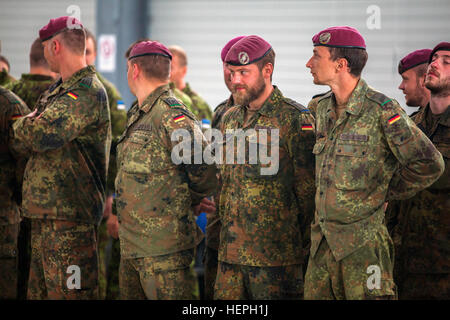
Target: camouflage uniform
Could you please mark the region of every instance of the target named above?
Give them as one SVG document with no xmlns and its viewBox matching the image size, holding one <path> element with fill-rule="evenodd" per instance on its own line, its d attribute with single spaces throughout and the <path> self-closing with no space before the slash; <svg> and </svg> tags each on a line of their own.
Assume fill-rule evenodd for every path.
<svg viewBox="0 0 450 320">
<path fill-rule="evenodd" d="M 316 209 L 315 220 L 311 227 L 311 253 L 305 280 L 305 299 L 348 299 L 395 298 L 396 293 L 393 278 L 393 267 L 394 255 L 392 241 L 384 224 L 384 203 L 389 200 L 407 198 L 434 182 L 442 174 L 443 166 L 442 157 L 426 136 L 414 125 L 397 102 L 370 88 L 363 79 L 360 79 L 348 102 L 344 113 L 336 120 L 334 95 L 329 93 L 319 98 L 316 116 L 316 143 L 314 147 L 316 158 Z M 367 285 L 375 279 L 375 285 Z"/>
<path fill-rule="evenodd" d="M 9 83 L 6 87 L 18 96 L 32 109 L 38 101 L 41 94 L 46 91 L 51 84 L 56 81 L 52 77 L 43 75 L 33 74 L 23 74 L 19 80 Z M 30 222 L 27 218 L 23 218 L 20 224 L 20 228 L 18 244 L 19 248 L 19 299 L 26 299 L 27 291 L 27 286 L 29 274 L 31 251 L 31 226 Z"/>
<path fill-rule="evenodd" d="M 29 108 L 33 109 L 39 98 L 42 93 L 46 91 L 51 84 L 56 81 L 52 77 L 44 75 L 34 74 L 22 74 L 21 78 L 18 80 L 8 84 L 6 87 L 17 95 L 26 103 Z"/>
<path fill-rule="evenodd" d="M 244 125 L 244 115 L 246 107 L 238 106 L 231 108 L 224 116 L 220 129 L 224 134 L 227 129 L 254 129 L 261 138 L 262 130 L 269 130 L 273 136 L 273 129 L 279 129 L 279 151 L 279 169 L 274 175 L 262 175 L 259 170 L 268 166 L 261 163 L 249 164 L 247 158 L 245 164 L 239 165 L 225 164 L 221 165 L 222 187 L 220 197 L 219 212 L 221 224 L 218 272 L 215 287 L 215 299 L 299 299 L 303 297 L 303 274 L 302 269 L 305 254 L 308 250 L 308 229 L 314 213 L 314 165 L 312 151 L 314 140 L 312 124 L 314 120 L 307 109 L 284 96 L 275 85 L 274 90 L 262 106 L 248 122 Z M 227 136 L 224 145 L 232 142 Z M 238 152 L 236 144 L 234 144 L 234 153 Z M 248 150 L 251 144 L 246 142 Z"/>
<path fill-rule="evenodd" d="M 99 295 L 100 299 L 119 299 L 119 283 L 118 275 L 120 260 L 120 244 L 119 239 L 115 239 L 107 234 L 106 219 L 102 219 L 101 223 L 98 230 L 98 237 L 99 257 L 100 261 L 99 268 Z M 119 108 L 118 102 L 121 102 L 122 98 L 116 87 L 98 72 L 95 72 L 98 78 L 105 88 L 110 108 L 112 137 L 110 153 L 107 186 L 107 196 L 113 196 L 114 192 L 114 183 L 117 172 L 116 149 L 118 139 L 125 129 L 127 120 L 126 110 Z M 111 214 L 116 214 L 114 210 Z"/>
<path fill-rule="evenodd" d="M 18 117 L 29 113 L 29 110 L 22 100 L 10 91 L 0 86 L 0 161 L 1 165 L 0 176 L 0 281 L 0 299 L 16 299 L 18 286 L 18 249 L 17 245 L 20 219 L 20 209 L 21 189 L 23 173 L 25 166 L 25 159 L 12 154 L 9 148 L 11 123 Z"/>
<path fill-rule="evenodd" d="M 91 65 L 78 71 L 63 82 L 59 80 L 44 93 L 37 104 L 38 116 L 31 118 L 23 118 L 16 121 L 13 126 L 14 132 L 13 148 L 18 153 L 30 156 L 25 171 L 23 185 L 23 215 L 32 220 L 31 241 L 32 251 L 28 298 L 33 299 L 73 299 L 98 297 L 98 279 L 96 229 L 102 216 L 106 192 L 106 183 L 111 137 L 110 115 L 105 89 L 95 75 L 95 70 Z M 66 272 L 71 265 L 77 265 L 81 270 L 81 290 L 69 289 L 66 282 L 71 275 Z"/>
<path fill-rule="evenodd" d="M 427 188 L 419 192 L 412 199 L 390 203 L 386 215 L 389 222 L 388 227 L 394 242 L 396 254 L 394 278 L 398 286 L 400 299 L 450 299 L 450 219 L 449 215 L 450 209 L 450 160 L 450 107 L 440 116 L 433 116 L 428 105 L 411 118 L 417 125 L 430 139 L 442 154 L 446 165 L 444 173 L 437 181 Z"/>
<path fill-rule="evenodd" d="M 174 165 L 170 154 L 176 143 L 171 141 L 171 134 L 178 129 L 187 130 L 192 136 L 195 131 L 199 140 L 203 136 L 200 127 L 191 113 L 174 97 L 168 85 L 164 85 L 155 89 L 140 106 L 136 104 L 129 110 L 127 128 L 119 140 L 118 147 L 118 174 L 116 180 L 116 205 L 120 224 L 119 235 L 121 248 L 120 281 L 121 297 L 125 299 L 194 299 L 189 267 L 194 257 L 193 249 L 203 239 L 201 230 L 197 227 L 191 206 L 198 204 L 201 199 L 214 193 L 216 184 L 214 166 L 187 164 Z"/>
<path fill-rule="evenodd" d="M 169 86 L 175 97 L 181 101 L 193 114 L 195 114 L 193 108 L 193 102 L 189 96 L 182 91 L 177 88 L 173 82 L 171 82 L 170 81 Z"/>
<path fill-rule="evenodd" d="M 5 86 L 17 80 L 11 76 L 5 69 L 2 69 L 0 72 L 0 86 Z"/>
<path fill-rule="evenodd" d="M 211 120 L 212 118 L 212 114 L 211 110 L 209 106 L 203 98 L 190 88 L 190 86 L 187 82 L 185 86 L 182 91 L 182 92 L 189 96 L 192 101 L 192 108 L 191 110 L 194 114 L 199 120 L 206 119 Z"/>
<path fill-rule="evenodd" d="M 208 214 L 206 230 L 206 242 L 204 260 L 203 262 L 204 266 L 204 284 L 205 300 L 212 300 L 214 296 L 214 287 L 217 274 L 218 258 L 218 253 L 220 238 L 220 231 L 221 225 L 218 211 L 219 209 L 219 202 L 221 186 L 221 181 L 219 176 L 218 186 L 216 194 L 214 197 L 216 208 L 216 212 L 213 214 Z M 232 94 L 228 99 L 224 101 L 217 106 L 214 112 L 211 128 L 220 129 L 220 125 L 224 114 L 234 105 Z"/>
</svg>

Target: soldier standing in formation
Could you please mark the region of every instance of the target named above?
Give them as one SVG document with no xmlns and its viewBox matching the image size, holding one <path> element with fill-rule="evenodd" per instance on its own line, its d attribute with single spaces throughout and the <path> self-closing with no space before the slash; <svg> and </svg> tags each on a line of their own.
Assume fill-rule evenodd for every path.
<svg viewBox="0 0 450 320">
<path fill-rule="evenodd" d="M 450 206 L 450 160 L 450 66 L 450 42 L 441 42 L 428 55 L 428 66 L 424 82 L 431 95 L 430 101 L 411 118 L 442 154 L 445 162 L 445 171 L 439 179 L 425 189 L 420 191 L 412 198 L 401 202 L 389 210 L 396 219 L 389 226 L 395 245 L 396 252 L 395 269 L 395 281 L 398 286 L 400 299 L 450 299 L 450 222 L 449 218 Z"/>
<path fill-rule="evenodd" d="M 20 213 L 21 195 L 23 175 L 26 162 L 26 158 L 16 154 L 13 151 L 9 146 L 12 137 L 11 124 L 30 112 L 25 103 L 16 95 L 10 91 L 0 86 L 0 275 L 0 299 L 13 299 L 22 298 L 19 292 L 23 290 L 20 285 L 20 280 L 19 269 L 21 266 L 19 262 L 18 247 L 19 226 L 21 218 Z"/>
<path fill-rule="evenodd" d="M 116 203 L 119 220 L 119 236 L 121 243 L 121 258 L 119 278 L 121 297 L 125 299 L 194 299 L 190 268 L 194 255 L 194 249 L 202 239 L 202 234 L 195 222 L 194 213 L 200 209 L 202 199 L 213 194 L 216 186 L 215 167 L 210 165 L 187 163 L 175 164 L 172 158 L 172 151 L 176 143 L 170 139 L 172 135 L 185 130 L 196 139 L 202 139 L 203 135 L 195 118 L 180 101 L 173 96 L 169 87 L 170 61 L 172 57 L 170 51 L 158 42 L 144 41 L 136 44 L 131 48 L 127 62 L 128 72 L 127 76 L 130 90 L 137 98 L 137 103 L 130 108 L 127 127 L 118 142 L 118 174 L 116 180 Z M 205 146 L 206 140 L 200 140 L 199 144 Z M 192 160 L 196 150 L 192 147 Z"/>
<path fill-rule="evenodd" d="M 106 182 L 111 133 L 109 109 L 105 89 L 96 76 L 94 67 L 85 65 L 85 33 L 80 22 L 68 17 L 53 19 L 38 32 L 44 47 L 44 54 L 52 71 L 61 74 L 61 79 L 55 83 L 42 95 L 33 112 L 13 123 L 14 137 L 11 145 L 17 153 L 29 158 L 24 175 L 22 195 L 22 208 L 24 217 L 31 219 L 31 244 L 32 250 L 28 294 L 28 299 L 98 299 L 98 264 L 96 230 L 102 216 L 106 194 Z"/>
<path fill-rule="evenodd" d="M 394 199 L 406 199 L 435 182 L 444 170 L 443 157 L 421 130 L 416 127 L 396 101 L 370 88 L 361 77 L 361 72 L 367 60 L 365 41 L 357 30 L 349 27 L 333 27 L 321 31 L 313 37 L 314 53 L 306 65 L 311 71 L 315 84 L 329 85 L 332 91 L 318 99 L 316 114 L 316 143 L 314 147 L 316 158 L 316 214 L 311 230 L 311 252 L 305 279 L 305 299 L 392 299 L 397 296 L 393 279 L 394 248 L 384 222 L 385 202 Z"/>
<path fill-rule="evenodd" d="M 30 72 L 27 74 L 23 74 L 19 80 L 9 83 L 6 87 L 19 96 L 30 108 L 34 107 L 42 93 L 44 93 L 52 83 L 56 81 L 57 74 L 51 71 L 45 56 L 41 39 L 37 38 L 32 44 L 29 56 L 30 64 Z M 23 217 L 20 226 L 20 230 L 18 243 L 19 249 L 19 299 L 26 299 L 27 285 L 29 273 L 31 249 L 30 244 L 30 239 L 31 227 L 29 219 Z"/>
<path fill-rule="evenodd" d="M 206 119 L 211 120 L 212 116 L 211 110 L 209 106 L 203 98 L 197 93 L 191 89 L 189 83 L 185 82 L 185 78 L 187 71 L 187 55 L 185 51 L 181 47 L 177 46 L 170 46 L 169 49 L 172 54 L 172 59 L 170 80 L 174 83 L 176 88 L 180 90 L 190 98 L 192 102 L 192 106 L 190 109 L 193 113 L 199 120 Z"/>
<path fill-rule="evenodd" d="M 304 237 L 313 214 L 314 174 L 312 150 L 314 141 L 313 132 L 313 120 L 306 109 L 294 101 L 284 97 L 279 89 L 271 83 L 275 59 L 275 53 L 270 44 L 258 36 L 247 36 L 236 42 L 230 49 L 225 58 L 226 67 L 230 70 L 233 99 L 236 106 L 228 110 L 223 117 L 221 129 L 223 135 L 229 130 L 240 129 L 254 131 L 245 142 L 247 151 L 251 143 L 258 143 L 260 148 L 270 148 L 271 154 L 276 154 L 274 144 L 279 148 L 278 157 L 268 165 L 258 159 L 258 164 L 252 164 L 246 155 L 245 164 L 222 164 L 220 174 L 222 181 L 219 210 L 221 225 L 218 272 L 215 287 L 215 299 L 301 299 L 303 294 Z M 225 145 L 232 144 L 233 155 L 238 152 L 233 135 L 231 139 L 225 138 Z M 269 137 L 269 141 L 263 142 L 263 130 Z M 271 173 L 261 170 L 275 168 Z"/>
<path fill-rule="evenodd" d="M 218 182 L 217 191 L 214 197 L 216 212 L 207 215 L 206 236 L 204 264 L 204 276 L 205 298 L 207 300 L 212 300 L 214 297 L 214 287 L 217 274 L 218 256 L 218 252 L 220 240 L 220 230 L 221 226 L 220 219 L 220 215 L 218 211 L 221 186 L 221 182 L 220 175 L 218 175 Z M 232 94 L 228 99 L 219 104 L 214 111 L 211 128 L 220 130 L 220 124 L 224 113 L 234 105 Z M 227 88 L 231 93 L 232 90 L 230 72 L 224 61 L 229 49 L 238 41 L 245 36 L 239 36 L 229 41 L 224 47 L 221 52 L 221 58 L 223 65 L 224 82 Z"/>
<path fill-rule="evenodd" d="M 8 84 L 6 88 L 12 91 L 22 99 L 26 103 L 28 107 L 32 109 L 37 102 L 40 96 L 52 83 L 56 81 L 57 74 L 51 71 L 47 62 L 44 56 L 44 52 L 41 39 L 37 38 L 32 44 L 29 56 L 30 66 L 30 72 L 27 74 L 22 74 L 21 78 L 18 80 Z"/>
</svg>

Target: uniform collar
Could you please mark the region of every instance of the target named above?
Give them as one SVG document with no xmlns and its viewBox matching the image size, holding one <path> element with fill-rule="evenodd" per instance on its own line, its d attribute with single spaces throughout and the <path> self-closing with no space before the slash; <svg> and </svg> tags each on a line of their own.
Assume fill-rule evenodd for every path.
<svg viewBox="0 0 450 320">
<path fill-rule="evenodd" d="M 187 94 L 190 95 L 192 94 L 192 91 L 190 86 L 188 82 L 185 82 L 185 86 L 182 91 Z"/>
<path fill-rule="evenodd" d="M 368 87 L 367 83 L 361 78 L 360 79 L 357 85 L 353 91 L 347 104 L 346 111 L 351 114 L 353 115 L 357 115 L 361 112 L 366 93 L 367 93 Z"/>
<path fill-rule="evenodd" d="M 155 103 L 160 97 L 162 95 L 165 93 L 169 92 L 170 88 L 170 84 L 165 84 L 163 85 L 158 87 L 153 91 L 149 94 L 149 96 L 145 99 L 143 103 L 139 108 L 141 110 L 145 112 L 149 112 Z"/>
<path fill-rule="evenodd" d="M 280 90 L 274 84 L 273 89 L 273 90 L 271 94 L 268 99 L 264 102 L 262 106 L 257 112 L 261 115 L 269 117 L 272 117 L 276 111 L 277 111 L 284 100 L 284 98 Z"/>
<path fill-rule="evenodd" d="M 62 82 L 61 86 L 63 89 L 67 89 L 71 87 L 80 80 L 88 75 L 92 75 L 96 72 L 94 66 L 89 65 L 84 68 L 81 69 L 76 72 L 69 78 Z"/>
<path fill-rule="evenodd" d="M 23 80 L 34 81 L 54 81 L 54 80 L 51 76 L 36 74 L 31 74 L 27 73 L 29 74 L 22 74 L 21 77 Z"/>
<path fill-rule="evenodd" d="M 448 105 L 446 110 L 441 117 L 439 123 L 445 126 L 450 127 L 450 105 Z"/>
</svg>

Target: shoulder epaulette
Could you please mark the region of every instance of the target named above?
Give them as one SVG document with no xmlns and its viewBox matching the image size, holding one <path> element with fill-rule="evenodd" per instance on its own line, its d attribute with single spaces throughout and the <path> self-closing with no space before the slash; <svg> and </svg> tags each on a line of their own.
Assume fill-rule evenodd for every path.
<svg viewBox="0 0 450 320">
<path fill-rule="evenodd" d="M 49 92 L 51 92 L 62 83 L 58 80 L 56 81 L 52 84 L 51 84 L 47 90 Z"/>
<path fill-rule="evenodd" d="M 392 99 L 388 97 L 384 94 L 375 90 L 371 89 L 369 89 L 366 94 L 367 98 L 379 104 L 379 105 L 383 107 L 387 105 L 388 103 L 392 101 Z"/>
<path fill-rule="evenodd" d="M 177 99 L 173 97 L 168 97 L 163 99 L 163 101 L 169 105 L 171 107 L 175 107 L 184 106 L 184 104 L 180 101 Z"/>
<path fill-rule="evenodd" d="M 16 97 L 16 95 L 9 90 L 5 88 L 0 86 L 0 94 L 1 94 L 8 99 L 8 101 L 12 104 L 18 104 L 22 102 Z"/>
<path fill-rule="evenodd" d="M 289 98 L 284 97 L 284 101 L 288 104 L 294 107 L 301 112 L 305 112 L 310 111 L 301 104 Z"/>
<path fill-rule="evenodd" d="M 331 90 L 328 91 L 323 93 L 321 93 L 317 94 L 312 97 L 311 99 L 313 99 L 318 98 L 327 94 L 331 92 Z"/>
<path fill-rule="evenodd" d="M 93 79 L 91 78 L 93 77 L 85 77 L 80 80 L 79 84 L 84 87 L 91 88 Z"/>
<path fill-rule="evenodd" d="M 331 90 L 325 93 L 326 94 L 320 95 L 318 98 L 317 96 L 317 101 L 319 102 L 323 100 L 324 99 L 330 98 L 332 94 L 332 91 Z"/>
</svg>

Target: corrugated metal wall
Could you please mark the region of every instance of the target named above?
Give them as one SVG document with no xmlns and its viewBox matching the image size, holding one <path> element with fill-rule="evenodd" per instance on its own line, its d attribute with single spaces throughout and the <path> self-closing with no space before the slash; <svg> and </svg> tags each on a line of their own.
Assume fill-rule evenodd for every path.
<svg viewBox="0 0 450 320">
<path fill-rule="evenodd" d="M 449 19 L 450 13 L 450 1 L 446 0 L 421 1 L 417 0 L 381 1 L 314 1 L 234 0 L 230 1 L 218 0 L 151 0 L 149 8 L 149 35 L 168 45 L 177 44 L 185 48 L 188 54 L 189 64 L 187 79 L 198 92 L 214 107 L 229 95 L 223 81 L 220 52 L 225 43 L 230 39 L 239 35 L 258 34 L 271 43 L 277 55 L 273 83 L 279 86 L 284 94 L 306 105 L 311 96 L 317 93 L 327 91 L 328 87 L 314 86 L 309 70 L 304 66 L 312 53 L 312 36 L 326 27 L 340 25 L 350 25 L 360 30 L 366 41 L 369 58 L 368 64 L 363 72 L 363 76 L 371 86 L 396 99 L 405 107 L 405 103 L 402 92 L 397 89 L 401 79 L 397 72 L 398 61 L 406 54 L 416 49 L 431 47 L 441 41 L 449 41 L 450 29 Z M 379 22 L 380 29 L 368 29 L 375 23 Z M 380 20 L 372 20 L 378 9 Z"/>
<path fill-rule="evenodd" d="M 95 34 L 95 13 L 96 1 L 92 0 L 62 0 L 58 1 L 50 0 L 0 0 L 0 26 L 1 54 L 7 57 L 11 65 L 11 73 L 15 78 L 20 78 L 21 74 L 29 72 L 29 53 L 32 42 L 38 37 L 38 32 L 41 27 L 48 23 L 49 19 L 66 15 L 73 16 L 73 11 L 66 12 L 69 7 L 75 5 L 79 7 L 81 20 L 84 26 L 88 28 Z"/>
</svg>

